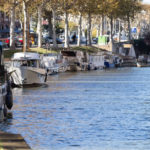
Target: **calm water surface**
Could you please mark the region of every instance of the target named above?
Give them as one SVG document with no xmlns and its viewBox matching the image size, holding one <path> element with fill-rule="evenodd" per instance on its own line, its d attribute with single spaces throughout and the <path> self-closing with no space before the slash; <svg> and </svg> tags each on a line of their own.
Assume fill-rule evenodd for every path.
<svg viewBox="0 0 150 150">
<path fill-rule="evenodd" d="M 9 132 L 22 134 L 22 135 L 30 146 L 35 150 L 150 150 L 150 68 L 124 68 L 120 69 L 107 71 L 98 71 L 74 73 L 65 73 L 58 75 L 49 77 L 47 86 L 33 88 L 15 89 L 13 90 L 14 96 L 14 106 L 12 110 L 13 118 L 8 120 L 2 124 L 0 124 L 0 130 Z"/>
</svg>

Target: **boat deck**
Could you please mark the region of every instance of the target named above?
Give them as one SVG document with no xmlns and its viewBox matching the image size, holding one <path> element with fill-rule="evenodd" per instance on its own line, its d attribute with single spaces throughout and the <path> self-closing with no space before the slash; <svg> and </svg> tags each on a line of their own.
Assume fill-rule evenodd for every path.
<svg viewBox="0 0 150 150">
<path fill-rule="evenodd" d="M 22 136 L 18 134 L 5 133 L 0 131 L 0 150 L 31 150 L 31 149 L 28 144 L 27 144 Z"/>
</svg>

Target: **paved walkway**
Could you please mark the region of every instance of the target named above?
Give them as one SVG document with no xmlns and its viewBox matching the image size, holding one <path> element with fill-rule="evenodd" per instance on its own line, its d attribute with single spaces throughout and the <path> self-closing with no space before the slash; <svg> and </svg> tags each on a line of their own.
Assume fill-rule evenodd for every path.
<svg viewBox="0 0 150 150">
<path fill-rule="evenodd" d="M 27 144 L 22 136 L 18 134 L 5 133 L 0 131 L 0 150 L 31 150 L 31 149 L 28 144 Z"/>
</svg>

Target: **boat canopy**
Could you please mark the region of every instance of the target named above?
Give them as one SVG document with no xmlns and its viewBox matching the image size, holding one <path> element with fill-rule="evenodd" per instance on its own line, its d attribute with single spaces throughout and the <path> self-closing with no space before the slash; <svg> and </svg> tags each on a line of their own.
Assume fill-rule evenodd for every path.
<svg viewBox="0 0 150 150">
<path fill-rule="evenodd" d="M 61 51 L 62 55 L 65 56 L 72 57 L 76 57 L 76 52 L 74 51 Z"/>
<path fill-rule="evenodd" d="M 40 55 L 38 53 L 24 52 L 18 52 L 20 53 L 15 53 L 12 58 L 12 60 L 40 60 Z"/>
</svg>

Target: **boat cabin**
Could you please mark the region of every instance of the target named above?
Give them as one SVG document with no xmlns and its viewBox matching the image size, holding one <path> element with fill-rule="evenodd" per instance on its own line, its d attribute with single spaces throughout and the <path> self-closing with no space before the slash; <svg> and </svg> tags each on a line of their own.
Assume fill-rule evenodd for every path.
<svg viewBox="0 0 150 150">
<path fill-rule="evenodd" d="M 89 60 L 90 68 L 91 70 L 96 69 L 103 68 L 104 66 L 104 57 L 103 53 L 99 52 L 97 53 L 93 53 L 89 54 Z"/>
<path fill-rule="evenodd" d="M 54 53 L 50 53 L 43 55 L 43 56 L 41 60 L 41 65 L 45 68 L 50 68 L 54 67 L 58 64 L 62 63 L 62 58 L 60 54 Z"/>
<path fill-rule="evenodd" d="M 68 63 L 82 63 L 84 60 L 84 55 L 82 51 L 61 51 L 61 53 L 63 57 L 64 60 Z"/>
<path fill-rule="evenodd" d="M 123 44 L 123 48 L 119 51 L 121 51 L 120 54 L 124 55 L 122 56 L 127 56 L 135 58 L 136 56 L 135 50 L 133 45 L 131 44 Z"/>
<path fill-rule="evenodd" d="M 27 52 L 23 53 L 25 52 L 21 52 L 19 53 L 15 53 L 12 58 L 11 61 L 12 59 L 12 66 L 15 67 L 19 67 L 23 66 L 26 67 L 30 67 L 39 68 L 40 64 L 40 55 L 37 53 L 31 53 Z"/>
<path fill-rule="evenodd" d="M 85 56 L 86 54 L 81 51 L 61 51 L 61 53 L 63 57 L 63 63 L 68 65 L 69 67 L 68 71 L 69 70 L 70 71 L 85 70 L 87 66 L 86 60 L 86 56 Z"/>
</svg>

